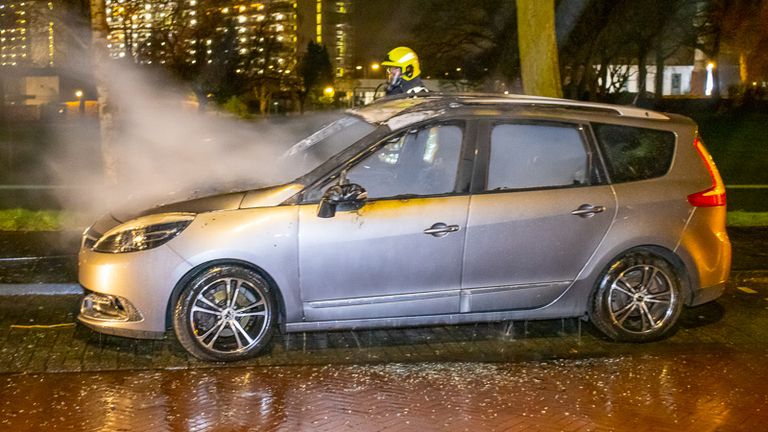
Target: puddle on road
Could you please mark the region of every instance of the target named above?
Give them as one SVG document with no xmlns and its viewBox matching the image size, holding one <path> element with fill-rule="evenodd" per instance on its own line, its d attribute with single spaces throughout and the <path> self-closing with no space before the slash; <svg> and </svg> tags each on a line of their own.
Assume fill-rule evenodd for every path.
<svg viewBox="0 0 768 432">
<path fill-rule="evenodd" d="M 232 368 L 205 370 L 24 375 L 6 375 L 0 379 L 0 428 L 11 430 L 34 430 L 40 428 L 113 430 L 139 427 L 155 430 L 224 429 L 283 430 L 380 430 L 385 425 L 393 430 L 489 430 L 511 424 L 562 427 L 567 424 L 624 429 L 647 426 L 649 420 L 662 429 L 684 430 L 689 426 L 706 424 L 715 429 L 743 428 L 756 421 L 754 429 L 768 421 L 768 397 L 763 383 L 768 382 L 768 372 L 764 367 L 768 353 L 623 357 L 518 363 L 433 363 Z"/>
<path fill-rule="evenodd" d="M 755 290 L 747 287 L 739 286 L 741 287 L 737 287 L 738 290 L 744 293 L 749 294 L 756 294 L 759 292 Z"/>
</svg>

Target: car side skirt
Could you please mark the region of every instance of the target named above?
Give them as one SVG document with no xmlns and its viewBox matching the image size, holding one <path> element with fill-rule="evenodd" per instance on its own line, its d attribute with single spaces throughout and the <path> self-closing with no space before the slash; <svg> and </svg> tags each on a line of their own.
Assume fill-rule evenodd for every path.
<svg viewBox="0 0 768 432">
<path fill-rule="evenodd" d="M 403 317 L 345 320 L 296 322 L 284 324 L 285 333 L 337 330 L 351 330 L 381 328 L 414 327 L 418 326 L 449 325 L 483 322 L 531 320 L 543 320 L 559 318 L 574 318 L 584 316 L 571 313 L 565 315 L 562 309 L 546 308 L 538 309 L 511 311 L 455 314 Z"/>
</svg>

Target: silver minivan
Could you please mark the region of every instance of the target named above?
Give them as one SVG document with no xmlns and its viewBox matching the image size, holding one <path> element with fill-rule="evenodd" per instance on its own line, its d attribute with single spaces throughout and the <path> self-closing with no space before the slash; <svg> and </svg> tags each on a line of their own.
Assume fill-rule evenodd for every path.
<svg viewBox="0 0 768 432">
<path fill-rule="evenodd" d="M 256 355 L 268 344 L 275 329 L 285 332 L 434 325 L 488 321 L 585 317 L 614 341 L 648 341 L 664 337 L 673 329 L 683 308 L 719 298 L 730 272 L 731 250 L 726 230 L 725 186 L 691 119 L 630 107 L 521 96 L 428 94 L 414 98 L 387 98 L 347 113 L 289 149 L 278 163 L 302 173 L 289 183 L 164 205 L 127 216 L 105 215 L 85 232 L 79 256 L 79 280 L 86 291 L 78 320 L 98 332 L 137 338 L 162 338 L 169 327 L 189 353 L 204 360 L 238 360 Z"/>
</svg>

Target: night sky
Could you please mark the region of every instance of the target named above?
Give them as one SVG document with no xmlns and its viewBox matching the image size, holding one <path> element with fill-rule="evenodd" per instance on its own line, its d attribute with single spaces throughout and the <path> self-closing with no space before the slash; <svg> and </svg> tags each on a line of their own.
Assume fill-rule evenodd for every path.
<svg viewBox="0 0 768 432">
<path fill-rule="evenodd" d="M 398 0 L 359 0 L 354 3 L 353 22 L 355 29 L 355 63 L 360 64 L 367 64 L 373 61 L 379 61 L 383 60 L 387 52 L 396 46 L 407 45 L 412 39 L 410 30 L 418 18 L 418 2 L 413 0 L 408 1 Z"/>
</svg>

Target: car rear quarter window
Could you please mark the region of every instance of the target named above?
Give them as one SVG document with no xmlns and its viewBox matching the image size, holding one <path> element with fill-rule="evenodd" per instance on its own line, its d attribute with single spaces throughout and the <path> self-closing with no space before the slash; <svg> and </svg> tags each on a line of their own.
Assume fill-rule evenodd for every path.
<svg viewBox="0 0 768 432">
<path fill-rule="evenodd" d="M 650 179 L 660 177 L 667 173 L 672 163 L 676 139 L 674 132 L 618 125 L 594 124 L 593 126 L 599 145 L 604 154 L 608 172 L 613 183 L 618 183 Z"/>
<path fill-rule="evenodd" d="M 588 158 L 581 132 L 576 126 L 536 124 L 499 124 L 494 127 L 491 136 L 491 149 L 486 190 L 491 191 L 514 189 L 522 189 L 564 187 L 587 184 L 588 170 Z"/>
</svg>

